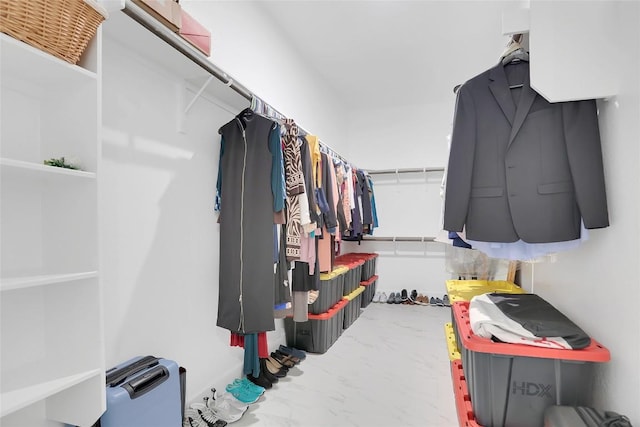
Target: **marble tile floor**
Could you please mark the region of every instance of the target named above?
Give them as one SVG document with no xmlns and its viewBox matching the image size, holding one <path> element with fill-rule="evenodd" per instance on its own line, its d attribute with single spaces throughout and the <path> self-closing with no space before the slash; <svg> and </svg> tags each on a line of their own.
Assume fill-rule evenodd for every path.
<svg viewBox="0 0 640 427">
<path fill-rule="evenodd" d="M 450 309 L 446 307 L 418 306 L 371 303 L 360 316 L 324 354 L 308 354 L 307 358 L 263 395 L 234 426 L 283 426 L 300 427 L 331 426 L 404 427 L 408 426 L 451 427 L 458 426 L 443 324 L 450 321 Z"/>
</svg>

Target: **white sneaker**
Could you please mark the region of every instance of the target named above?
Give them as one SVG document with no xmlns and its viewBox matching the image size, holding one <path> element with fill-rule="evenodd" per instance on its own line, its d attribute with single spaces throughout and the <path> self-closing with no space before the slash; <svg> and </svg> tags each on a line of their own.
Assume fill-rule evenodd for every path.
<svg viewBox="0 0 640 427">
<path fill-rule="evenodd" d="M 205 402 L 209 407 L 214 406 L 219 402 L 226 402 L 236 408 L 244 412 L 250 405 L 239 400 L 232 394 L 228 392 L 218 393 L 216 389 L 212 387 L 211 391 L 212 393 L 211 397 L 205 397 Z"/>
<path fill-rule="evenodd" d="M 223 426 L 227 424 L 226 420 L 224 420 L 219 416 L 208 408 L 205 404 L 199 403 L 192 403 L 190 406 L 191 409 L 197 413 L 200 417 L 200 422 L 201 426 Z"/>
<path fill-rule="evenodd" d="M 228 423 L 232 423 L 239 420 L 244 414 L 249 406 L 245 406 L 244 409 L 239 408 L 233 405 L 230 400 L 224 399 L 223 400 L 219 399 L 205 398 L 208 409 L 220 419 L 225 421 Z"/>
<path fill-rule="evenodd" d="M 386 293 L 384 292 L 382 292 L 379 301 L 381 303 L 387 303 L 388 297 Z"/>
</svg>

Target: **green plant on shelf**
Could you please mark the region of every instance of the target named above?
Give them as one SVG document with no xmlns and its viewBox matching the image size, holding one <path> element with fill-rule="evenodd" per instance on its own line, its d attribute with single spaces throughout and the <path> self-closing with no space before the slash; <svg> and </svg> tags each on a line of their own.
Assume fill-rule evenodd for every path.
<svg viewBox="0 0 640 427">
<path fill-rule="evenodd" d="M 79 167 L 71 163 L 66 162 L 64 157 L 62 157 L 58 159 L 53 158 L 48 160 L 44 160 L 43 164 L 50 166 L 65 168 L 70 169 L 77 170 L 81 169 Z"/>
</svg>

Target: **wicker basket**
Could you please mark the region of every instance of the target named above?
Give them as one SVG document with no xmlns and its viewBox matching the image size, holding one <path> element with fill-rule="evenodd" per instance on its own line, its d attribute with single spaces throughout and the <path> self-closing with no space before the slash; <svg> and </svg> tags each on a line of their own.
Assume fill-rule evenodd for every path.
<svg viewBox="0 0 640 427">
<path fill-rule="evenodd" d="M 95 34 L 98 27 L 108 16 L 105 9 L 92 0 L 0 0 L 0 31 L 73 64 L 77 63 L 86 47 Z"/>
</svg>

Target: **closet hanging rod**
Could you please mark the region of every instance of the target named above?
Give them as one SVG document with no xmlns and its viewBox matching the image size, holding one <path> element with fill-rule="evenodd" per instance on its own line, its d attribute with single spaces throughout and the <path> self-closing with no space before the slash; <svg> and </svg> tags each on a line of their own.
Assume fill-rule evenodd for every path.
<svg viewBox="0 0 640 427">
<path fill-rule="evenodd" d="M 422 237 L 410 236 L 412 237 L 407 236 L 401 237 L 403 236 L 391 236 L 393 237 L 385 236 L 363 236 L 362 241 L 370 241 L 393 242 L 434 242 L 436 237 L 426 237 L 420 236 Z"/>
<path fill-rule="evenodd" d="M 161 39 L 222 82 L 243 97 L 250 101 L 252 98 L 252 93 L 241 84 L 237 82 L 221 69 L 213 64 L 205 55 L 196 49 L 180 36 L 172 31 L 130 0 L 125 0 L 125 4 L 123 12 Z"/>
<path fill-rule="evenodd" d="M 236 92 L 244 98 L 250 101 L 256 96 L 244 86 L 238 82 L 221 69 L 215 65 L 202 53 L 189 44 L 188 42 L 165 26 L 145 11 L 130 0 L 125 0 L 123 12 L 192 61 Z M 351 163 L 325 143 L 320 141 L 321 144 L 332 153 L 346 163 Z M 283 117 L 287 117 L 286 116 L 265 102 L 273 111 Z M 303 132 L 314 135 L 307 131 L 302 127 L 297 125 Z"/>
<path fill-rule="evenodd" d="M 367 170 L 367 173 L 371 175 L 376 174 L 387 174 L 410 173 L 419 173 L 432 172 L 443 171 L 446 169 L 443 167 L 424 167 L 422 168 L 405 168 L 391 169 L 371 170 Z"/>
</svg>

